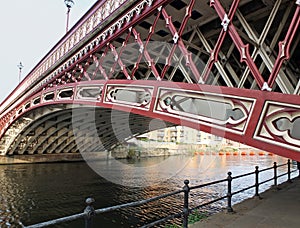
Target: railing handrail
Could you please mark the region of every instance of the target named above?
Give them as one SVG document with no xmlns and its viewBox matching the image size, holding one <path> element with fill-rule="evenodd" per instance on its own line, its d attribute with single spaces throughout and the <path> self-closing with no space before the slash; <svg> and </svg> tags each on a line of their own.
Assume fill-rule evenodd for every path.
<svg viewBox="0 0 300 228">
<path fill-rule="evenodd" d="M 291 163 L 289 159 L 288 162 L 280 165 L 278 165 L 275 161 L 273 166 L 265 169 L 259 170 L 257 165 L 254 170 L 256 171 L 232 177 L 230 172 L 228 172 L 228 177 L 224 179 L 219 180 L 210 182 L 203 184 L 190 187 L 189 185 L 189 181 L 185 179 L 183 189 L 174 191 L 167 193 L 162 194 L 158 196 L 138 201 L 127 203 L 122 204 L 109 207 L 97 209 L 95 210 L 92 205 L 95 200 L 91 198 L 87 198 L 86 201 L 87 206 L 84 211 L 84 212 L 60 218 L 36 224 L 35 225 L 25 226 L 27 228 L 36 228 L 48 226 L 71 221 L 81 218 L 85 218 L 86 222 L 86 228 L 91 228 L 91 220 L 94 215 L 113 211 L 124 208 L 136 206 L 140 206 L 157 200 L 184 193 L 184 207 L 183 212 L 173 214 L 155 221 L 141 227 L 150 227 L 169 220 L 176 218 L 183 217 L 183 227 L 188 227 L 188 215 L 195 210 L 208 205 L 227 198 L 228 200 L 227 211 L 232 213 L 231 200 L 232 196 L 250 189 L 255 188 L 255 196 L 259 196 L 259 186 L 270 181 L 274 180 L 274 186 L 277 187 L 277 179 L 285 175 L 288 175 L 288 179 L 287 181 L 291 182 L 290 174 L 298 170 L 297 169 L 291 170 Z M 190 209 L 188 205 L 189 201 L 189 192 L 192 190 L 214 185 L 218 184 L 224 182 L 228 182 L 228 191 L 226 195 L 202 204 Z M 247 176 L 255 174 L 255 184 L 246 187 L 232 193 L 231 184 L 232 180 Z M 258 181 L 259 173 L 274 169 L 274 176 L 268 179 L 261 182 Z M 288 171 L 281 174 L 277 176 L 277 168 L 285 166 L 287 165 Z M 300 169 L 299 171 L 299 177 L 300 175 Z"/>
</svg>

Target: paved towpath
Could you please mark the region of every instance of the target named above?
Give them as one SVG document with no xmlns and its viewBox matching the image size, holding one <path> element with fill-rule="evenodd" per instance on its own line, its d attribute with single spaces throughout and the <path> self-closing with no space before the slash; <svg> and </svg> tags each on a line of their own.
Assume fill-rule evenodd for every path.
<svg viewBox="0 0 300 228">
<path fill-rule="evenodd" d="M 300 178 L 295 178 L 292 183 L 285 183 L 279 186 L 280 190 L 271 189 L 261 194 L 262 199 L 258 199 L 258 197 L 251 198 L 233 206 L 234 213 L 221 212 L 211 216 L 199 222 L 189 226 L 189 228 L 300 228 Z"/>
</svg>

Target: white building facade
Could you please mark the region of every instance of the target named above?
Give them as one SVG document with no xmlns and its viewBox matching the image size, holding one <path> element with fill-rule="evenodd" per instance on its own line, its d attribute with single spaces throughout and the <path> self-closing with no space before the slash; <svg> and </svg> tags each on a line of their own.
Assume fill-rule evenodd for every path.
<svg viewBox="0 0 300 228">
<path fill-rule="evenodd" d="M 161 142 L 172 142 L 182 144 L 199 144 L 206 145 L 227 144 L 229 140 L 225 140 L 224 138 L 207 133 L 183 126 L 174 126 L 176 127 L 172 127 L 153 131 L 143 135 L 142 137 L 146 137 L 150 140 Z"/>
</svg>

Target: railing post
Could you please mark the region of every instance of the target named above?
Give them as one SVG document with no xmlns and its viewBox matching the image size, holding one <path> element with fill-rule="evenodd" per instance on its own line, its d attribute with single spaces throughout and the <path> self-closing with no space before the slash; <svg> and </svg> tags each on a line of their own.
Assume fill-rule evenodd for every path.
<svg viewBox="0 0 300 228">
<path fill-rule="evenodd" d="M 273 165 L 274 169 L 274 185 L 276 188 L 277 184 L 277 164 L 278 163 L 274 162 L 274 167 Z"/>
<path fill-rule="evenodd" d="M 288 182 L 292 182 L 291 179 L 291 162 L 289 158 L 287 163 L 288 167 Z"/>
<path fill-rule="evenodd" d="M 189 193 L 190 189 L 188 185 L 189 184 L 189 180 L 185 180 L 184 182 L 185 186 L 183 187 L 184 193 L 184 200 L 183 217 L 183 226 L 184 228 L 188 228 L 188 224 L 189 208 Z"/>
<path fill-rule="evenodd" d="M 228 203 L 227 208 L 227 212 L 233 212 L 232 205 L 232 200 L 231 202 L 232 198 L 232 175 L 231 177 L 232 173 L 230 172 L 228 172 L 228 178 L 227 176 L 228 184 L 228 188 L 227 197 Z"/>
<path fill-rule="evenodd" d="M 297 164 L 298 174 L 299 179 L 300 177 L 300 162 L 298 161 L 297 160 Z"/>
<path fill-rule="evenodd" d="M 255 166 L 255 196 L 259 197 L 259 167 L 257 166 Z"/>
<path fill-rule="evenodd" d="M 92 218 L 95 214 L 95 209 L 94 211 L 93 203 L 96 201 L 92 198 L 87 198 L 85 202 L 86 202 L 87 205 L 84 211 L 85 215 L 86 213 L 85 222 L 85 228 L 91 228 L 92 226 Z"/>
</svg>

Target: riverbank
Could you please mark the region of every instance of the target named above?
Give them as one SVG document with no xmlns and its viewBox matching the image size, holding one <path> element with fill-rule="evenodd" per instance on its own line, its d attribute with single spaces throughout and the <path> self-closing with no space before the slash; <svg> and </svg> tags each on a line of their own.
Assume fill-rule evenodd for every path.
<svg viewBox="0 0 300 228">
<path fill-rule="evenodd" d="M 159 142 L 161 143 L 155 142 L 139 142 L 139 144 L 127 144 L 121 145 L 112 150 L 110 153 L 111 156 L 116 159 L 128 159 L 141 158 L 158 157 L 162 157 L 178 155 L 193 155 L 194 150 L 196 152 L 199 147 L 198 145 L 188 144 L 165 143 Z"/>
<path fill-rule="evenodd" d="M 74 162 L 83 161 L 87 159 L 99 160 L 108 159 L 131 159 L 140 158 L 161 157 L 165 157 L 175 155 L 182 155 L 193 154 L 192 152 L 197 150 L 198 147 L 194 145 L 178 145 L 174 143 L 147 143 L 140 146 L 135 145 L 133 146 L 124 146 L 118 147 L 110 152 L 105 152 L 101 153 L 97 152 L 79 153 L 46 154 L 22 155 L 16 155 L 0 156 L 0 165 L 17 164 L 42 163 L 69 162 Z"/>
<path fill-rule="evenodd" d="M 0 156 L 0 165 L 13 164 L 43 163 L 68 162 L 74 162 L 83 161 L 89 159 L 98 160 L 110 158 L 113 159 L 135 159 L 157 157 L 167 157 L 177 155 L 201 156 L 205 155 L 228 156 L 243 156 L 247 155 L 252 156 L 258 155 L 263 156 L 273 156 L 273 153 L 268 153 L 264 151 L 260 151 L 254 148 L 248 147 L 217 146 L 210 146 L 199 144 L 178 144 L 174 142 L 166 142 L 148 141 L 134 140 L 134 141 L 125 143 L 118 146 L 111 151 L 103 153 L 96 152 L 80 153 L 45 154 L 23 155 L 10 155 Z"/>
<path fill-rule="evenodd" d="M 300 223 L 299 210 L 300 212 L 300 178 L 295 178 L 292 183 L 286 182 L 278 186 L 278 188 L 272 188 L 260 194 L 261 197 L 254 197 L 246 200 L 233 206 L 234 213 L 229 213 L 225 211 L 213 215 L 189 226 L 191 228 L 249 228 L 257 227 L 255 228 L 298 228 Z"/>
<path fill-rule="evenodd" d="M 83 159 L 80 153 L 67 153 L 63 154 L 45 154 L 25 155 L 18 155 L 4 156 L 0 156 L 0 165 L 19 164 L 43 163 L 60 162 L 74 162 L 83 161 Z"/>
</svg>

